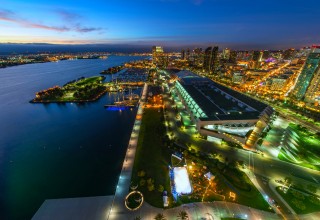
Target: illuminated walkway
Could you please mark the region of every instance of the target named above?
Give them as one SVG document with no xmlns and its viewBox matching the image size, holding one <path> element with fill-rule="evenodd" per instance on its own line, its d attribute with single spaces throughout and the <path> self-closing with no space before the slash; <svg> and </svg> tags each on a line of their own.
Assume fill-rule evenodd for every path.
<svg viewBox="0 0 320 220">
<path fill-rule="evenodd" d="M 109 210 L 108 219 L 126 219 L 125 215 L 131 216 L 129 212 L 125 207 L 124 201 L 126 196 L 129 192 L 129 188 L 131 183 L 132 168 L 133 168 L 136 150 L 139 134 L 140 128 L 143 112 L 143 107 L 145 103 L 147 95 L 147 84 L 145 84 L 140 101 L 138 110 L 133 128 L 129 142 L 129 146 L 128 146 L 127 150 L 120 175 L 116 189 L 116 190 L 111 208 L 111 210 Z M 131 219 L 133 218 L 128 218 Z"/>
</svg>

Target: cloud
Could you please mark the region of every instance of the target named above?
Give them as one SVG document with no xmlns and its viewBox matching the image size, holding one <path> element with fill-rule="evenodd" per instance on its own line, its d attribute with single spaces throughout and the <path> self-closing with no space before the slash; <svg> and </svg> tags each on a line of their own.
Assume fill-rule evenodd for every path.
<svg viewBox="0 0 320 220">
<path fill-rule="evenodd" d="M 34 22 L 24 19 L 23 19 L 18 16 L 13 12 L 8 10 L 0 9 L 0 21 L 4 21 L 18 24 L 19 25 L 27 28 L 31 28 L 47 30 L 61 32 L 67 32 L 72 31 L 80 33 L 85 33 L 104 30 L 102 28 L 98 27 L 84 27 L 79 24 L 74 24 L 66 26 L 52 26 Z M 60 10 L 59 12 L 61 16 L 65 19 L 70 20 L 68 21 L 74 20 L 79 17 L 79 15 Z"/>
<path fill-rule="evenodd" d="M 96 31 L 100 31 L 104 30 L 102 28 L 88 27 L 76 26 L 75 28 L 76 32 L 82 33 L 86 33 Z"/>
<path fill-rule="evenodd" d="M 61 17 L 64 21 L 69 22 L 73 22 L 78 20 L 82 18 L 82 16 L 76 13 L 72 12 L 62 9 L 57 9 L 53 11 L 55 12 L 55 13 Z"/>
</svg>

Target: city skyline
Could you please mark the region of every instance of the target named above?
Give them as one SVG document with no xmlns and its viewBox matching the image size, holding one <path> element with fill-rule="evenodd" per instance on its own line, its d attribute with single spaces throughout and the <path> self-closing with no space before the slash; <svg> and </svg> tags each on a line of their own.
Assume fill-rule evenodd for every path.
<svg viewBox="0 0 320 220">
<path fill-rule="evenodd" d="M 133 45 L 143 47 L 151 45 L 163 45 L 169 48 L 217 45 L 221 48 L 226 47 L 237 49 L 282 49 L 290 47 L 298 48 L 318 43 L 320 39 L 316 36 L 320 29 L 316 24 L 320 17 L 316 10 L 320 3 L 310 0 L 301 5 L 299 1 L 284 1 L 278 2 L 273 0 L 266 2 L 234 1 L 206 0 L 141 0 L 132 2 L 124 0 L 120 1 L 97 1 L 93 4 L 83 1 L 77 1 L 77 5 L 70 1 L 57 1 L 53 3 L 44 3 L 34 0 L 27 3 L 17 0 L 15 1 L 4 1 L 0 8 L 0 25 L 2 30 L 0 34 L 0 43 L 36 43 L 69 44 Z"/>
</svg>

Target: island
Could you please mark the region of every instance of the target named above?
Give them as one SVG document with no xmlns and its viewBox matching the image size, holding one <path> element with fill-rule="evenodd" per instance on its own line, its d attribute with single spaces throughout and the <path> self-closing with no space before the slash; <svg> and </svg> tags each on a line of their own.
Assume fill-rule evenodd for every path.
<svg viewBox="0 0 320 220">
<path fill-rule="evenodd" d="M 99 74 L 113 74 L 117 73 L 125 68 L 125 66 L 121 65 L 123 66 L 117 66 L 111 67 L 106 70 L 104 70 Z"/>
<path fill-rule="evenodd" d="M 57 86 L 53 87 L 36 93 L 36 97 L 29 102 L 33 103 L 40 103 L 63 102 L 88 102 L 97 100 L 100 96 L 107 92 L 107 85 L 103 82 L 105 78 L 104 76 L 95 76 L 89 78 L 81 77 L 76 80 L 71 81 L 62 86 L 63 87 Z"/>
</svg>

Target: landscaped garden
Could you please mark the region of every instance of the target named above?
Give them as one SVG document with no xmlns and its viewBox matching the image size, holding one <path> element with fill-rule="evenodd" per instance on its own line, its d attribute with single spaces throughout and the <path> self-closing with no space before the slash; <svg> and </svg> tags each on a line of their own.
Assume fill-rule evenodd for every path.
<svg viewBox="0 0 320 220">
<path fill-rule="evenodd" d="M 163 200 L 162 195 L 163 191 L 170 192 L 169 166 L 170 162 L 170 151 L 164 144 L 165 131 L 162 109 L 150 108 L 146 108 L 144 111 L 143 116 L 135 159 L 132 175 L 132 185 L 138 185 L 137 191 L 138 190 L 142 192 L 146 201 L 150 204 L 156 207 L 163 207 Z M 168 192 L 169 204 L 172 204 L 172 196 Z"/>
<path fill-rule="evenodd" d="M 30 102 L 79 102 L 92 101 L 97 99 L 103 94 L 107 91 L 103 81 L 106 77 L 100 76 L 93 77 L 87 78 L 82 77 L 76 80 L 69 82 L 62 87 L 58 86 L 53 87 L 36 93 L 36 97 Z"/>
<path fill-rule="evenodd" d="M 294 163 L 313 169 L 320 170 L 320 135 L 312 133 L 305 128 L 295 124 L 291 123 L 287 129 L 287 132 L 290 132 L 290 138 L 286 139 L 286 142 L 293 142 L 286 148 L 282 148 L 279 153 L 278 158 L 282 160 Z M 293 145 L 296 147 L 291 147 Z"/>
<path fill-rule="evenodd" d="M 320 211 L 320 198 L 314 195 L 309 193 L 305 193 L 292 188 L 291 188 L 285 192 L 283 187 L 277 187 L 276 189 L 278 192 L 294 210 L 297 214 L 305 214 L 313 212 L 317 212 Z"/>
<path fill-rule="evenodd" d="M 163 113 L 162 110 L 151 108 L 145 108 L 142 121 L 132 178 L 132 185 L 138 185 L 137 189 L 143 193 L 146 202 L 157 207 L 163 207 L 162 191 L 168 191 L 169 207 L 177 206 L 184 203 L 199 202 L 219 201 L 223 200 L 238 203 L 262 210 L 271 211 L 269 206 L 262 196 L 243 172 L 239 170 L 240 165 L 238 162 L 228 161 L 220 162 L 216 157 L 211 154 L 200 154 L 197 152 L 180 148 L 179 146 L 168 142 L 164 125 Z M 186 165 L 193 190 L 191 194 L 187 195 L 180 195 L 175 202 L 171 193 L 169 173 L 169 165 L 180 167 Z M 172 154 L 178 152 L 183 158 L 183 162 Z M 209 172 L 212 174 L 211 178 L 203 176 Z"/>
</svg>

